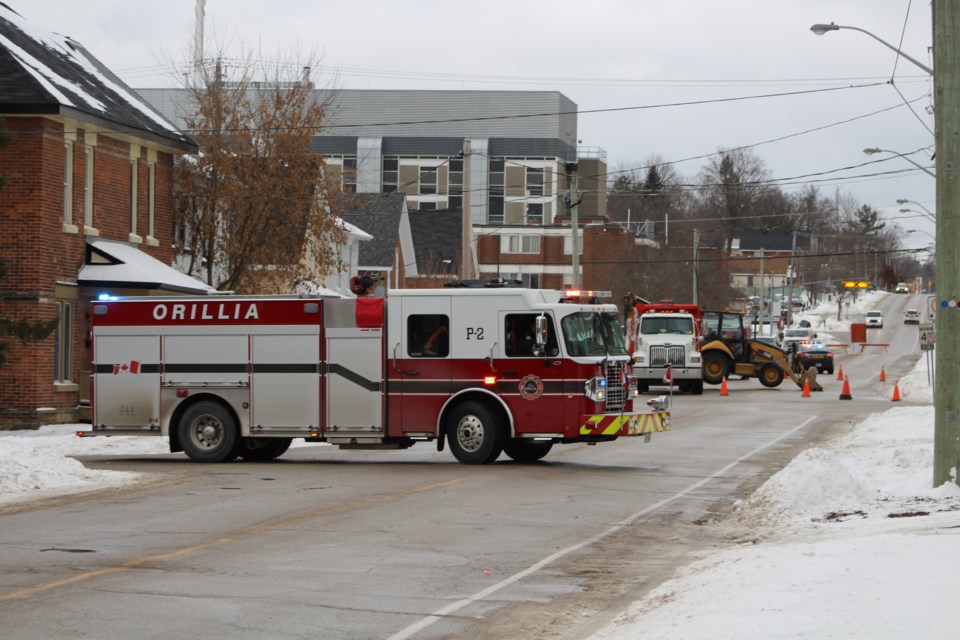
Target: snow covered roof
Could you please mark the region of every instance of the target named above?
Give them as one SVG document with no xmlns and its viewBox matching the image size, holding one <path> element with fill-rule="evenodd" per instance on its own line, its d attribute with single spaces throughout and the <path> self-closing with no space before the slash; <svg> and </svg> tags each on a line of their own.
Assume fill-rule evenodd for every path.
<svg viewBox="0 0 960 640">
<path fill-rule="evenodd" d="M 126 132 L 173 148 L 178 151 L 191 153 L 196 151 L 196 144 L 172 124 L 87 51 L 81 44 L 69 38 L 34 26 L 4 3 L 0 2 L 0 114 L 59 115 L 72 118 L 108 129 Z"/>
<path fill-rule="evenodd" d="M 157 289 L 190 294 L 202 294 L 215 293 L 216 290 L 201 281 L 178 271 L 127 243 L 103 239 L 87 240 L 86 260 L 78 275 L 78 283 L 83 286 L 125 288 Z"/>
</svg>

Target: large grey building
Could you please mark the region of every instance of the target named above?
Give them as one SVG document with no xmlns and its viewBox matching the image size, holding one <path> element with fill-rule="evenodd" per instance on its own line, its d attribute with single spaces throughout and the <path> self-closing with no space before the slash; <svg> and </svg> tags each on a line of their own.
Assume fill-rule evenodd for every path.
<svg viewBox="0 0 960 640">
<path fill-rule="evenodd" d="M 573 282 L 570 264 L 546 264 L 543 253 L 540 260 L 524 249 L 522 261 L 510 260 L 511 246 L 533 246 L 515 236 L 565 235 L 564 254 L 570 261 L 569 220 L 571 200 L 578 202 L 581 221 L 603 219 L 606 214 L 605 182 L 606 168 L 603 152 L 578 157 L 577 104 L 556 91 L 420 91 L 340 90 L 324 94 L 331 104 L 323 133 L 317 136 L 313 145 L 345 190 L 363 193 L 404 192 L 410 213 L 427 210 L 468 210 L 474 236 L 500 235 L 499 250 L 472 251 L 481 276 L 507 275 L 523 279 L 532 286 L 560 286 Z M 140 94 L 173 121 L 184 127 L 184 115 L 191 110 L 185 89 L 139 89 Z M 575 170 L 580 176 L 579 197 L 571 199 L 569 178 Z"/>
</svg>

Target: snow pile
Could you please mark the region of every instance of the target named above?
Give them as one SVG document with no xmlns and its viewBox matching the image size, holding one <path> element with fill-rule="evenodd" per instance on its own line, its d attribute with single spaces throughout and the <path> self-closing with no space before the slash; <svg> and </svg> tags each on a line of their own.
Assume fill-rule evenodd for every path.
<svg viewBox="0 0 960 640">
<path fill-rule="evenodd" d="M 955 594 L 960 592 L 960 488 L 951 483 L 932 489 L 934 417 L 932 405 L 901 406 L 869 416 L 823 446 L 802 452 L 741 505 L 730 520 L 715 525 L 727 539 L 749 541 L 681 568 L 676 578 L 658 587 L 590 639 L 699 640 L 805 638 L 955 638 Z M 923 357 L 914 371 L 900 382 L 920 398 L 930 396 Z"/>
</svg>

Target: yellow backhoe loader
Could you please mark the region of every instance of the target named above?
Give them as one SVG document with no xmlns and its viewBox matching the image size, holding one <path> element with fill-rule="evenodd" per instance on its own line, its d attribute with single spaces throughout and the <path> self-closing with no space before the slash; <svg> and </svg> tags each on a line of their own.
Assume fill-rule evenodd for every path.
<svg viewBox="0 0 960 640">
<path fill-rule="evenodd" d="M 729 312 L 704 311 L 702 319 L 703 340 L 701 347 L 703 379 L 707 384 L 720 384 L 724 379 L 732 376 L 755 377 L 766 387 L 777 387 L 787 376 L 801 388 L 808 382 L 811 391 L 823 391 L 822 386 L 816 381 L 817 369 L 805 369 L 797 356 L 766 343 L 746 338 L 741 314 Z"/>
</svg>

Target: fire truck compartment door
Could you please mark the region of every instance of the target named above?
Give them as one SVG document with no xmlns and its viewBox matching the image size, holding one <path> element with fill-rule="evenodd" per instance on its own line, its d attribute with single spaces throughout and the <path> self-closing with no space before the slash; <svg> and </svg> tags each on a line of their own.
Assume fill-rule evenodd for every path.
<svg viewBox="0 0 960 640">
<path fill-rule="evenodd" d="M 95 337 L 94 351 L 96 355 L 94 386 L 94 409 L 93 424 L 122 428 L 159 426 L 160 406 L 160 340 L 157 336 L 135 335 L 107 335 Z"/>
<path fill-rule="evenodd" d="M 300 429 L 306 431 L 320 428 L 320 379 L 318 365 L 320 357 L 318 332 L 304 334 L 298 333 L 287 335 L 253 335 L 251 339 L 252 361 L 252 409 L 251 426 L 267 432 L 273 429 Z"/>
<path fill-rule="evenodd" d="M 383 430 L 383 396 L 382 383 L 383 377 L 382 328 L 327 328 L 326 332 L 327 340 L 327 373 L 326 377 L 327 431 L 328 436 L 344 433 L 381 435 Z"/>
</svg>

